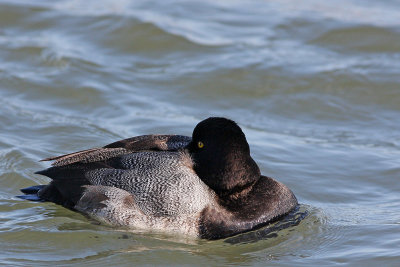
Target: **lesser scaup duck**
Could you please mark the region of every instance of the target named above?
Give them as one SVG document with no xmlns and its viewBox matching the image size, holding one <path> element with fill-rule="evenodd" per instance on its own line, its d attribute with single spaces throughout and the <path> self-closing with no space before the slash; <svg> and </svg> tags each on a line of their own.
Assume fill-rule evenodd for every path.
<svg viewBox="0 0 400 267">
<path fill-rule="evenodd" d="M 295 196 L 287 186 L 269 177 L 261 176 L 259 168 L 250 155 L 250 150 L 244 134 L 239 126 L 234 121 L 224 118 L 211 117 L 200 122 L 193 131 L 192 138 L 178 135 L 143 135 L 115 142 L 101 148 L 90 149 L 57 157 L 48 158 L 43 160 L 54 160 L 52 167 L 36 173 L 52 178 L 51 184 L 31 187 L 20 190 L 27 195 L 21 197 L 32 200 L 50 201 L 81 212 L 107 224 L 142 229 L 178 233 L 208 239 L 220 239 L 251 230 L 275 221 L 295 208 L 298 204 Z"/>
</svg>

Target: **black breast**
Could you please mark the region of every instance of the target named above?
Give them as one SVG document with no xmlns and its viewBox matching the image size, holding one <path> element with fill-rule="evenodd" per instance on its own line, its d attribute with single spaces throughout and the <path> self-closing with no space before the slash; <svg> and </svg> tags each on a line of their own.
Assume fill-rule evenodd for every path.
<svg viewBox="0 0 400 267">
<path fill-rule="evenodd" d="M 298 203 L 296 198 L 289 188 L 269 177 L 262 176 L 247 194 L 235 200 L 219 199 L 220 204 L 213 207 L 209 207 L 202 211 L 199 227 L 200 237 L 208 239 L 218 239 L 227 237 L 263 226 L 277 220 L 288 213 L 296 207 Z"/>
</svg>

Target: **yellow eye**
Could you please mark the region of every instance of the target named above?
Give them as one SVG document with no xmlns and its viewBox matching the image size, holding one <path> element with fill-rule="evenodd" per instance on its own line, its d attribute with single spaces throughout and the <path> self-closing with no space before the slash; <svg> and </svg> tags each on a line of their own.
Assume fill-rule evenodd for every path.
<svg viewBox="0 0 400 267">
<path fill-rule="evenodd" d="M 204 147 L 204 143 L 200 141 L 198 143 L 198 148 L 203 148 Z"/>
</svg>

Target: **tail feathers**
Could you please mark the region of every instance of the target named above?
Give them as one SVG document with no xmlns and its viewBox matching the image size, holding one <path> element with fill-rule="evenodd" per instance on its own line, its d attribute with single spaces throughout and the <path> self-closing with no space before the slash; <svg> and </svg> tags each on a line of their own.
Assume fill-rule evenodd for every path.
<svg viewBox="0 0 400 267">
<path fill-rule="evenodd" d="M 38 195 L 38 192 L 46 186 L 47 185 L 35 185 L 37 186 L 33 186 L 21 189 L 20 190 L 24 195 L 15 196 L 21 199 L 32 201 L 40 202 L 44 202 L 45 200 Z"/>
<path fill-rule="evenodd" d="M 21 192 L 25 194 L 37 194 L 39 191 L 40 190 L 46 186 L 47 185 L 37 185 L 35 186 L 31 186 L 26 188 L 20 189 Z"/>
<path fill-rule="evenodd" d="M 24 195 L 21 195 L 15 196 L 21 199 L 32 201 L 39 202 L 43 202 L 47 201 L 43 199 L 38 196 L 39 195 L 33 194 L 28 194 Z"/>
<path fill-rule="evenodd" d="M 34 172 L 34 174 L 46 175 L 46 169 L 44 170 L 42 170 Z"/>
<path fill-rule="evenodd" d="M 94 162 L 85 164 L 75 163 L 70 165 L 62 166 L 56 166 L 35 172 L 35 174 L 39 174 L 50 178 L 53 180 L 62 180 L 79 179 L 86 180 L 85 175 L 88 171 L 105 168 L 113 168 L 104 162 Z"/>
</svg>

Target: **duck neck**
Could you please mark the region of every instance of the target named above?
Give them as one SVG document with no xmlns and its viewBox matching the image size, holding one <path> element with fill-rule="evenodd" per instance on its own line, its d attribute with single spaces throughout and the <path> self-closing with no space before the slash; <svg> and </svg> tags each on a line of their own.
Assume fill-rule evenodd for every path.
<svg viewBox="0 0 400 267">
<path fill-rule="evenodd" d="M 249 193 L 253 188 L 253 186 L 257 183 L 258 179 L 254 179 L 254 180 L 244 185 L 235 187 L 230 190 L 216 192 L 219 197 L 222 201 L 222 203 L 229 204 L 233 204 L 241 201 L 247 197 Z"/>
<path fill-rule="evenodd" d="M 250 192 L 254 185 L 260 178 L 260 172 L 259 168 L 252 158 L 250 156 L 237 160 L 229 160 L 222 163 L 218 166 L 225 166 L 224 170 L 219 172 L 214 172 L 213 170 L 209 170 L 207 177 L 205 181 L 216 193 L 220 198 L 222 200 L 230 202 L 235 201 L 242 199 Z"/>
</svg>

